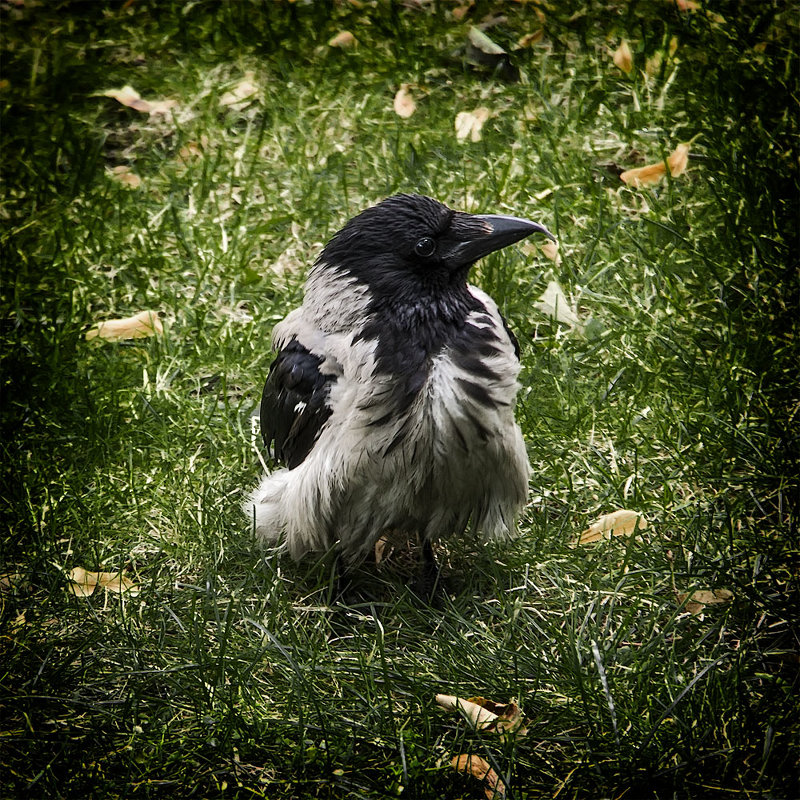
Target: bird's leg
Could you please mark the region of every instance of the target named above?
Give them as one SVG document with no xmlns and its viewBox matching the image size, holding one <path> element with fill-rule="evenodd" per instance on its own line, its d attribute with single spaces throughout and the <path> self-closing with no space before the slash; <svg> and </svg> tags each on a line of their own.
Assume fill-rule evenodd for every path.
<svg viewBox="0 0 800 800">
<path fill-rule="evenodd" d="M 417 594 L 422 598 L 429 602 L 433 600 L 439 587 L 440 581 L 440 572 L 436 560 L 432 545 L 429 539 L 425 538 L 422 544 L 422 561 L 420 573 L 417 583 Z"/>
<path fill-rule="evenodd" d="M 333 571 L 332 592 L 329 601 L 330 605 L 341 603 L 347 604 L 348 594 L 352 586 L 352 582 L 350 573 L 350 569 L 338 551 L 334 557 Z"/>
</svg>

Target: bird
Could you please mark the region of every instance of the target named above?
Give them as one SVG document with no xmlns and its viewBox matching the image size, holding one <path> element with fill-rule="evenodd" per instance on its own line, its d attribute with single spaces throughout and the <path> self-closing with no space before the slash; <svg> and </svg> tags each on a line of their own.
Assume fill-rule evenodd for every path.
<svg viewBox="0 0 800 800">
<path fill-rule="evenodd" d="M 302 303 L 273 328 L 272 345 L 277 354 L 270 367 L 261 398 L 260 423 L 264 443 L 280 467 L 266 474 L 244 504 L 258 538 L 300 560 L 305 554 L 335 551 L 347 570 L 365 560 L 385 531 L 400 530 L 420 537 L 423 555 L 422 583 L 428 592 L 439 574 L 432 545 L 441 538 L 464 532 L 470 525 L 488 540 L 510 538 L 527 499 L 530 468 L 525 442 L 514 412 L 520 366 L 519 343 L 489 294 L 467 282 L 471 268 L 479 259 L 536 233 L 556 239 L 542 223 L 503 214 L 474 214 L 452 209 L 433 198 L 417 194 L 399 194 L 387 198 L 350 219 L 323 248 L 307 276 Z"/>
</svg>

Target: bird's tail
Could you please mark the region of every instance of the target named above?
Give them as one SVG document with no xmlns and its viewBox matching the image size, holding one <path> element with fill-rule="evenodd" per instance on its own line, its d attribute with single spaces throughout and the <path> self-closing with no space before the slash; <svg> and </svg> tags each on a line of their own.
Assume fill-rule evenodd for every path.
<svg viewBox="0 0 800 800">
<path fill-rule="evenodd" d="M 283 468 L 264 476 L 260 484 L 247 498 L 244 504 L 245 513 L 251 521 L 256 535 L 265 545 L 286 550 L 296 561 L 309 551 L 326 551 L 329 546 L 328 537 L 320 518 L 320 508 L 301 502 L 307 493 L 295 484 L 304 478 L 303 464 L 292 470 Z"/>
</svg>

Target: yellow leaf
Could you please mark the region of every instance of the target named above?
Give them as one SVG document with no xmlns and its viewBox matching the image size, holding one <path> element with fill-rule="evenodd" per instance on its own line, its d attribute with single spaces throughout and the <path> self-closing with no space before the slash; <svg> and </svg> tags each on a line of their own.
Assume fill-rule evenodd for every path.
<svg viewBox="0 0 800 800">
<path fill-rule="evenodd" d="M 493 728 L 505 740 L 506 736 L 510 734 L 517 736 L 524 736 L 528 733 L 521 710 L 514 699 L 506 703 L 498 703 L 483 697 L 473 697 L 466 701 L 480 706 L 486 710 L 497 715 Z"/>
<path fill-rule="evenodd" d="M 395 95 L 393 105 L 395 113 L 402 118 L 408 118 L 413 115 L 416 109 L 416 104 L 410 90 L 411 84 L 403 83 Z"/>
<path fill-rule="evenodd" d="M 692 615 L 697 615 L 701 613 L 706 605 L 721 604 L 730 602 L 733 597 L 733 593 L 725 589 L 717 589 L 715 590 L 697 590 L 691 593 L 681 592 L 676 592 L 676 600 L 679 605 L 685 604 L 685 610 L 689 611 Z"/>
<path fill-rule="evenodd" d="M 543 254 L 557 266 L 561 264 L 561 257 L 559 251 L 559 243 L 548 240 L 539 246 Z"/>
<path fill-rule="evenodd" d="M 101 93 L 105 96 L 116 100 L 121 104 L 127 107 L 133 108 L 140 111 L 147 111 L 147 102 L 142 100 L 139 93 L 129 85 L 125 85 L 120 89 L 114 89 Z"/>
<path fill-rule="evenodd" d="M 7 572 L 0 575 L 0 592 L 5 592 L 15 590 L 28 590 L 30 586 L 21 573 Z"/>
<path fill-rule="evenodd" d="M 241 110 L 255 100 L 259 91 L 259 87 L 253 82 L 254 74 L 252 71 L 247 71 L 242 79 L 231 89 L 223 94 L 219 100 L 219 104 L 237 110 Z"/>
<path fill-rule="evenodd" d="M 533 304 L 540 312 L 562 324 L 565 324 L 580 331 L 583 327 L 580 319 L 571 307 L 560 285 L 555 281 L 550 281 L 541 297 Z"/>
<path fill-rule="evenodd" d="M 633 67 L 633 58 L 631 50 L 626 40 L 623 39 L 613 55 L 613 61 L 616 66 L 626 74 L 630 73 Z"/>
<path fill-rule="evenodd" d="M 74 595 L 81 597 L 88 597 L 98 588 L 115 593 L 121 594 L 126 592 L 134 596 L 138 594 L 139 590 L 132 580 L 120 572 L 96 572 L 88 571 L 81 567 L 77 567 L 68 572 L 68 577 L 71 582 L 69 589 Z"/>
<path fill-rule="evenodd" d="M 87 342 L 97 338 L 111 341 L 148 337 L 163 333 L 163 327 L 157 313 L 152 311 L 144 311 L 127 318 L 110 320 L 99 323 L 85 334 Z"/>
<path fill-rule="evenodd" d="M 478 756 L 467 754 L 463 754 L 451 758 L 451 766 L 458 772 L 468 774 L 485 784 L 484 794 L 488 800 L 502 800 L 505 796 L 505 785 L 502 780 L 490 766 L 486 760 Z"/>
<path fill-rule="evenodd" d="M 519 48 L 525 48 L 538 43 L 544 38 L 544 30 L 540 28 L 535 31 L 524 35 L 518 39 L 517 44 Z"/>
<path fill-rule="evenodd" d="M 482 706 L 474 702 L 454 696 L 442 694 L 436 694 L 436 702 L 441 706 L 447 710 L 459 710 L 476 730 L 480 730 L 491 729 L 498 718 L 498 715 L 486 709 Z"/>
<path fill-rule="evenodd" d="M 436 694 L 436 702 L 446 710 L 459 711 L 475 730 L 498 733 L 503 740 L 508 736 L 523 736 L 527 734 L 522 713 L 515 701 L 507 703 L 497 703 L 482 697 L 465 699 L 450 695 Z"/>
<path fill-rule="evenodd" d="M 354 35 L 350 31 L 343 30 L 337 34 L 328 41 L 328 46 L 345 49 L 351 48 L 357 45 L 357 41 Z"/>
<path fill-rule="evenodd" d="M 459 22 L 463 20 L 466 15 L 470 12 L 474 5 L 474 1 L 470 1 L 458 6 L 452 10 L 452 15 L 454 19 Z"/>
<path fill-rule="evenodd" d="M 469 137 L 473 142 L 477 142 L 481 140 L 481 131 L 484 124 L 490 116 L 490 111 L 484 107 L 479 107 L 471 112 L 460 112 L 456 115 L 455 122 L 456 137 L 461 141 Z"/>
<path fill-rule="evenodd" d="M 387 550 L 390 552 L 391 548 L 391 544 L 388 536 L 384 534 L 375 542 L 374 549 L 374 554 L 375 564 L 378 565 L 383 561 L 385 556 L 388 555 Z"/>
<path fill-rule="evenodd" d="M 621 509 L 600 517 L 585 530 L 581 533 L 578 543 L 583 544 L 593 543 L 603 539 L 608 539 L 618 536 L 627 536 L 633 533 L 638 529 L 643 530 L 649 526 L 646 520 L 638 511 Z"/>
<path fill-rule="evenodd" d="M 690 146 L 689 143 L 683 143 L 678 145 L 671 155 L 668 157 L 667 161 L 672 177 L 676 177 L 680 175 L 686 170 L 688 163 L 689 150 Z"/>
<path fill-rule="evenodd" d="M 655 53 L 646 59 L 645 66 L 645 73 L 649 76 L 655 76 L 661 68 L 663 61 L 663 51 L 656 51 Z"/>
<path fill-rule="evenodd" d="M 140 177 L 131 171 L 130 167 L 124 165 L 120 165 L 110 169 L 110 176 L 119 183 L 130 188 L 137 188 L 141 185 L 142 181 Z"/>
<path fill-rule="evenodd" d="M 670 155 L 665 162 L 661 162 L 625 171 L 620 175 L 620 179 L 629 186 L 640 187 L 658 182 L 666 173 L 667 166 L 672 177 L 677 177 L 685 171 L 688 163 L 690 143 L 681 143 Z"/>
<path fill-rule="evenodd" d="M 123 105 L 143 113 L 156 114 L 167 114 L 172 107 L 177 103 L 173 100 L 159 100 L 149 101 L 142 98 L 138 92 L 129 85 L 126 85 L 120 89 L 113 89 L 102 93 L 102 95 L 116 100 Z"/>
<path fill-rule="evenodd" d="M 179 151 L 178 156 L 185 164 L 201 158 L 208 145 L 208 136 L 202 135 L 199 141 L 188 141 Z"/>
</svg>

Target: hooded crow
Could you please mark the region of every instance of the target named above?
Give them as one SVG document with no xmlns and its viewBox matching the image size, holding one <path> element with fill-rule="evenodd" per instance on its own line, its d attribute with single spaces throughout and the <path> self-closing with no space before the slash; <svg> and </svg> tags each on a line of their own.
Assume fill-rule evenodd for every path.
<svg viewBox="0 0 800 800">
<path fill-rule="evenodd" d="M 489 539 L 512 535 L 516 516 L 526 501 L 530 468 L 521 431 L 514 418 L 519 362 L 518 342 L 488 294 L 466 282 L 470 268 L 480 258 L 537 232 L 554 239 L 544 225 L 507 215 L 476 215 L 455 211 L 429 197 L 402 193 L 387 199 L 348 221 L 324 248 L 307 278 L 303 303 L 275 327 L 271 340 L 278 353 L 270 368 L 261 402 L 260 419 L 265 444 L 286 466 L 266 475 L 245 504 L 257 534 L 269 544 L 283 543 L 293 558 L 334 547 L 349 566 L 363 559 L 386 529 L 399 529 L 421 535 L 426 561 L 434 563 L 430 541 L 465 529 L 470 522 Z"/>
</svg>

